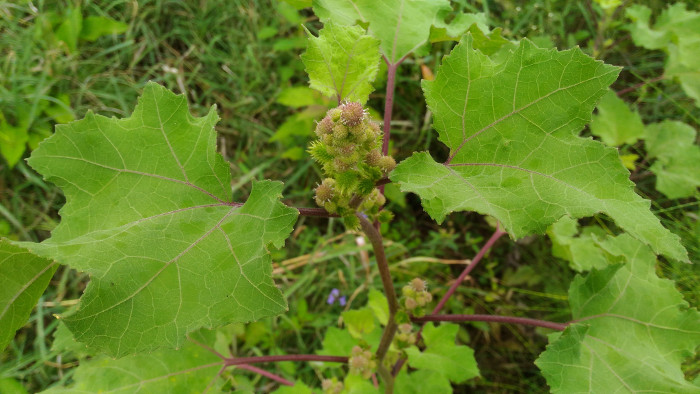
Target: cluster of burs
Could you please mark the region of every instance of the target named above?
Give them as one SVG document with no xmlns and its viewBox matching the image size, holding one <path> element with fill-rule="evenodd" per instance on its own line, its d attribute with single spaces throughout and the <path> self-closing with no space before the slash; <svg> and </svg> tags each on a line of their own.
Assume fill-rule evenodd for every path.
<svg viewBox="0 0 700 394">
<path fill-rule="evenodd" d="M 313 142 L 309 149 L 311 156 L 321 165 L 325 178 L 315 190 L 315 199 L 318 205 L 324 208 L 330 213 L 342 216 L 347 227 L 354 228 L 360 224 L 354 212 L 361 212 L 371 219 L 383 222 L 391 220 L 391 212 L 380 210 L 386 200 L 376 187 L 377 182 L 388 175 L 396 166 L 395 160 L 390 156 L 384 156 L 381 151 L 382 141 L 382 132 L 377 124 L 371 120 L 361 104 L 356 102 L 348 102 L 328 111 L 326 115 L 317 125 L 315 132 L 319 139 Z"/>
</svg>

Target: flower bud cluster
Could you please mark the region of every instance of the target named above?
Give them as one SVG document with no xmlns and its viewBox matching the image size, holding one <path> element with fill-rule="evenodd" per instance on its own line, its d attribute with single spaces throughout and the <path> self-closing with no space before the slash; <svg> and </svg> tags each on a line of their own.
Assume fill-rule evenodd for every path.
<svg viewBox="0 0 700 394">
<path fill-rule="evenodd" d="M 350 373 L 360 375 L 367 380 L 374 372 L 377 366 L 377 364 L 371 351 L 364 349 L 359 346 L 354 346 L 351 353 L 349 360 Z"/>
<path fill-rule="evenodd" d="M 317 125 L 315 130 L 318 140 L 313 142 L 309 149 L 310 154 L 321 166 L 326 177 L 315 191 L 315 202 L 328 211 L 348 219 L 348 225 L 356 222 L 350 218 L 356 211 L 349 205 L 353 197 L 362 198 L 362 204 L 356 208 L 374 219 L 386 201 L 384 197 L 375 187 L 377 181 L 386 176 L 395 168 L 397 162 L 390 156 L 385 156 L 381 154 L 382 133 L 378 125 L 370 120 L 368 114 L 359 102 L 347 102 L 337 107 L 329 110 L 326 115 Z M 390 215 L 384 215 L 384 219 L 390 218 Z"/>
<path fill-rule="evenodd" d="M 398 326 L 398 333 L 394 336 L 395 343 L 399 349 L 405 348 L 415 344 L 417 340 L 417 336 L 416 333 L 412 332 L 413 328 L 412 323 L 403 323 Z"/>
<path fill-rule="evenodd" d="M 413 315 L 419 317 L 425 314 L 424 308 L 428 303 L 432 301 L 432 295 L 428 292 L 425 281 L 419 278 L 414 278 L 410 283 L 402 288 L 402 293 L 404 297 L 404 305 L 407 311 Z"/>
<path fill-rule="evenodd" d="M 337 378 L 334 377 L 330 379 L 326 379 L 322 380 L 322 384 L 323 394 L 339 394 L 343 391 L 344 387 L 343 383 L 339 382 Z"/>
</svg>

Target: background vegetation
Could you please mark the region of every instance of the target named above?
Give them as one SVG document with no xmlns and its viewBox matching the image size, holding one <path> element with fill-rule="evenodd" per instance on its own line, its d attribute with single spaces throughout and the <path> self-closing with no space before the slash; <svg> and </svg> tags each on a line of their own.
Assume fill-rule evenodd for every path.
<svg viewBox="0 0 700 394">
<path fill-rule="evenodd" d="M 88 110 L 107 116 L 127 116 L 145 83 L 151 79 L 187 96 L 195 115 L 202 115 L 215 103 L 222 119 L 217 126 L 219 150 L 232 166 L 235 198 L 245 199 L 252 179 L 284 180 L 284 196 L 299 206 L 313 206 L 313 189 L 320 179 L 319 170 L 303 150 L 313 133 L 313 123 L 331 104 L 309 90 L 299 55 L 304 49 L 303 24 L 315 34 L 321 26 L 304 0 L 94 1 L 0 1 L 0 142 L 6 150 L 21 144 L 24 159 L 41 139 L 51 134 L 54 125 L 83 117 Z M 367 287 L 378 286 L 380 278 L 368 268 L 367 247 L 338 221 L 302 217 L 285 249 L 274 251 L 276 281 L 290 300 L 289 314 L 231 328 L 239 355 L 311 353 L 320 348 L 325 328 L 338 324 L 340 312 L 367 303 Z M 624 8 L 605 8 L 605 1 L 532 0 L 527 2 L 499 0 L 454 0 L 455 11 L 483 12 L 491 28 L 501 27 L 507 40 L 528 37 L 540 46 L 564 49 L 579 45 L 589 54 L 624 68 L 613 88 L 649 123 L 670 119 L 700 127 L 700 109 L 674 81 L 663 78 L 666 53 L 637 47 L 630 36 Z M 456 313 L 492 313 L 566 321 L 569 316 L 566 291 L 574 274 L 566 261 L 553 257 L 549 237 L 540 236 L 514 241 L 503 239 L 446 307 Z M 432 291 L 442 292 L 490 234 L 492 225 L 477 214 L 454 214 L 440 227 L 422 211 L 419 200 L 388 184 L 387 197 L 397 220 L 382 229 L 388 242 L 387 255 L 398 283 L 417 276 L 428 278 Z M 31 393 L 70 379 L 79 349 L 67 350 L 52 347 L 58 321 L 53 317 L 74 305 L 89 278 L 62 266 L 27 324 L 0 357 L 0 393 L 18 381 Z M 459 340 L 475 349 L 482 377 L 457 390 L 476 392 L 547 392 L 547 385 L 532 362 L 545 346 L 547 338 L 536 328 L 480 323 L 461 325 Z M 41 241 L 49 236 L 64 200 L 59 190 L 41 179 L 21 160 L 14 163 L 0 158 L 0 236 L 23 240 Z M 413 151 L 429 149 L 438 156 L 447 154 L 435 138 L 420 87 L 420 78 L 429 78 L 438 61 L 455 43 L 445 40 L 423 56 L 409 58 L 400 69 L 392 127 L 392 152 L 399 162 Z M 700 229 L 697 196 L 672 200 L 657 191 L 642 142 L 620 146 L 621 153 L 638 155 L 631 174 L 640 194 L 653 201 L 652 209 L 669 229 L 681 236 L 692 261 L 700 261 Z M 699 266 L 663 262 L 659 273 L 674 280 L 691 304 L 698 305 Z M 265 378 L 242 371 L 230 375 L 230 387 L 244 391 L 265 388 Z M 81 32 L 88 17 L 108 17 L 121 23 L 99 37 Z M 317 378 L 312 365 L 278 363 L 273 368 L 307 382 Z M 381 115 L 384 80 L 380 77 L 369 103 Z M 691 380 L 700 373 L 700 356 L 687 362 L 685 372 Z M 332 288 L 348 300 L 345 305 L 327 303 Z M 643 2 L 657 15 L 669 4 L 664 1 Z M 592 218 L 590 222 L 606 226 L 605 218 Z"/>
</svg>

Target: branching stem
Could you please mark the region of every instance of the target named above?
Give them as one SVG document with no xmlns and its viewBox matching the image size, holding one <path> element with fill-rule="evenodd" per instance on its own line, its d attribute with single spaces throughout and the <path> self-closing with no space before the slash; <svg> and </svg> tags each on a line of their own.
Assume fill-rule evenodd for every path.
<svg viewBox="0 0 700 394">
<path fill-rule="evenodd" d="M 310 354 L 301 354 L 299 355 L 287 355 L 265 356 L 241 357 L 232 357 L 224 359 L 224 365 L 229 366 L 248 364 L 272 362 L 289 361 L 318 361 L 327 362 L 348 363 L 348 357 L 342 356 L 330 356 Z"/>
<path fill-rule="evenodd" d="M 510 324 L 515 324 L 535 326 L 547 328 L 555 330 L 562 331 L 567 327 L 569 323 L 559 323 L 535 319 L 518 317 L 493 315 L 474 314 L 468 315 L 437 315 L 433 314 L 420 317 L 412 317 L 412 321 L 425 323 L 431 321 L 465 322 L 471 321 L 494 322 Z"/>
<path fill-rule="evenodd" d="M 376 354 L 379 375 L 382 377 L 385 385 L 385 390 L 388 394 L 393 392 L 393 385 L 394 377 L 390 371 L 385 367 L 383 361 L 395 335 L 398 326 L 395 320 L 395 316 L 398 310 L 398 301 L 391 277 L 381 235 L 372 223 L 361 213 L 357 213 L 362 229 L 372 244 L 385 293 L 389 307 L 389 315 L 387 324 L 383 332 Z"/>
</svg>

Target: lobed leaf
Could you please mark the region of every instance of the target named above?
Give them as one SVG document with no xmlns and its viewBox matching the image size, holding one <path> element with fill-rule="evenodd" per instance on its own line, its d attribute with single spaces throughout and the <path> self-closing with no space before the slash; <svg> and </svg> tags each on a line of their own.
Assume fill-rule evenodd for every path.
<svg viewBox="0 0 700 394">
<path fill-rule="evenodd" d="M 422 352 L 415 347 L 410 347 L 405 350 L 408 357 L 408 363 L 413 368 L 432 371 L 442 375 L 455 383 L 460 383 L 480 375 L 474 356 L 473 350 L 467 346 L 455 344 L 457 332 L 460 326 L 453 324 L 443 324 L 437 327 L 432 323 L 428 323 L 423 328 L 422 336 L 427 348 Z"/>
<path fill-rule="evenodd" d="M 439 19 L 440 14 L 444 17 L 444 12 L 451 10 L 448 0 L 385 0 L 381 1 L 369 0 L 314 0 L 313 5 L 314 11 L 325 24 L 331 21 L 338 24 L 352 25 L 359 21 L 369 24 L 368 32 L 379 40 L 381 52 L 390 64 L 396 64 L 402 59 L 428 42 L 430 34 L 430 27 L 440 22 L 440 27 L 448 27 Z"/>
<path fill-rule="evenodd" d="M 635 22 L 627 27 L 636 45 L 649 49 L 663 49 L 668 55 L 664 75 L 669 78 L 677 79 L 688 96 L 694 99 L 696 106 L 700 106 L 700 57 L 700 12 L 687 10 L 685 3 L 678 2 L 670 6 L 659 15 L 652 27 L 650 23 L 651 10 L 644 5 L 636 4 L 629 7 L 626 11 L 628 17 Z"/>
<path fill-rule="evenodd" d="M 650 169 L 656 176 L 656 188 L 670 198 L 681 198 L 694 196 L 700 184 L 700 147 L 695 143 L 697 134 L 694 128 L 684 123 L 676 121 L 666 121 L 649 125 L 645 128 L 645 145 L 649 158 L 656 159 Z"/>
<path fill-rule="evenodd" d="M 685 357 L 689 357 L 700 343 L 700 312 L 690 309 L 670 280 L 658 278 L 655 273 L 655 255 L 644 245 L 626 234 L 605 245 L 609 253 L 624 258 L 625 264 L 612 265 L 602 270 L 595 270 L 584 276 L 577 276 L 570 287 L 569 298 L 574 322 L 564 332 L 550 335 L 550 344 L 536 362 L 554 393 L 601 392 L 658 392 L 693 393 L 698 391 L 698 387 L 685 380 L 681 365 Z"/>
<path fill-rule="evenodd" d="M 597 106 L 598 113 L 593 116 L 590 126 L 591 132 L 594 135 L 600 137 L 605 144 L 611 146 L 619 146 L 625 144 L 632 144 L 644 136 L 644 125 L 639 115 L 636 111 L 632 111 L 622 99 L 618 98 L 615 92 L 609 90 L 602 98 Z"/>
<path fill-rule="evenodd" d="M 14 336 L 16 331 L 27 323 L 30 313 L 45 290 L 58 266 L 55 262 L 35 255 L 23 248 L 13 245 L 7 239 L 0 239 L 0 302 L 0 350 L 4 350 Z"/>
<path fill-rule="evenodd" d="M 137 354 L 115 360 L 108 357 L 101 357 L 83 362 L 76 368 L 73 377 L 74 384 L 66 388 L 53 388 L 43 392 L 47 394 L 60 393 L 171 393 L 201 393 L 218 386 L 218 373 L 224 365 L 223 360 L 201 347 L 189 343 L 178 350 L 164 349 L 148 354 Z"/>
<path fill-rule="evenodd" d="M 351 101 L 365 103 L 373 89 L 371 84 L 376 77 L 379 67 L 380 55 L 378 49 L 378 41 L 365 33 L 364 29 L 358 26 L 348 26 L 336 25 L 331 22 L 327 22 L 321 31 L 319 37 L 315 37 L 307 30 L 308 35 L 307 50 L 301 57 L 310 79 L 310 86 L 327 96 L 337 98 L 338 102 L 345 101 Z"/>
<path fill-rule="evenodd" d="M 629 233 L 652 246 L 655 251 L 679 260 L 687 260 L 687 254 L 676 236 L 670 233 L 649 210 L 649 203 L 636 194 L 616 150 L 591 139 L 581 138 L 576 135 L 590 118 L 593 107 L 617 76 L 619 69 L 588 57 L 578 48 L 562 52 L 538 48 L 526 39 L 499 64 L 472 48 L 472 37 L 468 34 L 443 61 L 434 81 L 423 81 L 423 88 L 440 138 L 450 149 L 449 159 L 440 165 L 426 152 L 417 153 L 400 163 L 390 176 L 391 180 L 400 183 L 402 190 L 416 193 L 421 197 L 424 208 L 439 223 L 452 211 L 471 210 L 494 216 L 514 238 L 545 231 L 546 227 L 565 215 L 576 218 L 604 212 Z"/>
<path fill-rule="evenodd" d="M 177 96 L 155 83 L 148 83 L 132 116 L 125 119 L 110 119 L 90 113 L 82 120 L 58 127 L 54 135 L 42 143 L 29 160 L 32 167 L 63 189 L 67 202 L 60 212 L 63 219 L 46 242 L 24 245 L 36 253 L 90 274 L 91 281 L 82 297 L 78 311 L 63 320 L 79 341 L 114 356 L 182 345 L 187 333 L 203 327 L 214 327 L 233 322 L 245 322 L 278 314 L 287 309 L 285 300 L 271 279 L 271 263 L 267 248 L 271 245 L 282 247 L 299 212 L 279 202 L 282 183 L 267 181 L 254 183 L 250 198 L 242 205 L 231 202 L 229 166 L 216 151 L 214 125 L 218 119 L 213 107 L 204 118 L 194 118 L 189 114 L 184 96 Z"/>
</svg>

